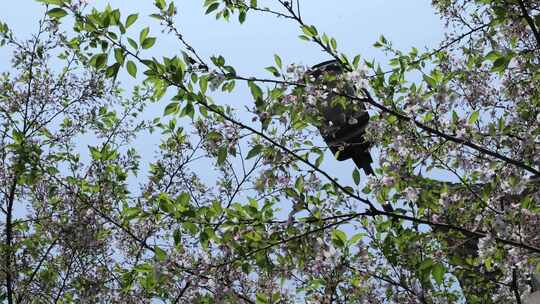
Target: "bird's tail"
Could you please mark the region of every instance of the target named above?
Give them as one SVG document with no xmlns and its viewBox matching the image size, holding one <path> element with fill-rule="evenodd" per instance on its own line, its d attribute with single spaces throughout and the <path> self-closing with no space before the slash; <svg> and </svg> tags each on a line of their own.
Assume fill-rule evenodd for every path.
<svg viewBox="0 0 540 304">
<path fill-rule="evenodd" d="M 365 173 L 367 175 L 374 175 L 374 172 L 371 166 L 372 161 L 373 161 L 369 152 L 370 151 L 361 150 L 359 151 L 355 151 L 355 152 L 352 156 L 353 160 L 357 167 L 357 168 L 362 169 Z"/>
</svg>

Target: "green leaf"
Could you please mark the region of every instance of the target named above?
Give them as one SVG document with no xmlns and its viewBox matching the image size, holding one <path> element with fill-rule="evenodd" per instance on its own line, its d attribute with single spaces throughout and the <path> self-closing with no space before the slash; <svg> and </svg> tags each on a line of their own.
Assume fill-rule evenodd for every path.
<svg viewBox="0 0 540 304">
<path fill-rule="evenodd" d="M 280 57 L 276 54 L 274 54 L 274 58 L 276 65 L 280 68 L 282 68 L 282 61 Z"/>
<path fill-rule="evenodd" d="M 165 107 L 164 114 L 165 116 L 174 113 L 178 110 L 179 103 L 175 102 L 169 104 Z"/>
<path fill-rule="evenodd" d="M 213 11 L 217 9 L 219 7 L 219 3 L 215 2 L 217 3 L 212 3 L 207 9 L 205 13 L 205 14 L 209 14 Z"/>
<path fill-rule="evenodd" d="M 141 44 L 142 48 L 145 49 L 151 48 L 155 43 L 156 39 L 155 37 L 149 37 L 145 39 L 144 39 Z"/>
<path fill-rule="evenodd" d="M 138 14 L 132 14 L 128 16 L 125 23 L 125 28 L 131 27 L 130 26 L 134 23 L 135 23 L 138 18 Z"/>
<path fill-rule="evenodd" d="M 316 159 L 315 164 L 316 167 L 319 167 L 323 161 L 324 159 L 324 154 L 320 154 L 320 156 Z"/>
<path fill-rule="evenodd" d="M 92 159 L 97 160 L 101 159 L 101 151 L 95 147 L 89 146 L 89 148 Z"/>
<path fill-rule="evenodd" d="M 103 66 L 107 63 L 107 57 L 108 57 L 106 53 L 102 53 L 94 56 L 94 66 L 97 68 L 99 68 Z"/>
<path fill-rule="evenodd" d="M 139 43 L 141 43 L 141 45 L 144 40 L 145 40 L 148 35 L 150 30 L 149 27 L 147 27 L 142 30 L 141 31 L 139 35 Z"/>
<path fill-rule="evenodd" d="M 249 159 L 259 154 L 261 151 L 263 147 L 262 145 L 255 145 L 248 153 L 246 159 Z"/>
<path fill-rule="evenodd" d="M 115 48 L 114 51 L 114 55 L 117 62 L 118 63 L 121 65 L 124 63 L 125 55 L 122 48 Z"/>
<path fill-rule="evenodd" d="M 437 283 L 437 284 L 441 285 L 444 281 L 444 277 L 446 270 L 445 268 L 442 264 L 438 263 L 437 263 L 432 267 L 431 272 L 433 276 L 433 277 Z"/>
<path fill-rule="evenodd" d="M 157 0 L 155 1 L 155 5 L 158 9 L 162 10 L 164 9 L 166 4 L 164 0 Z"/>
<path fill-rule="evenodd" d="M 47 16 L 48 15 L 53 18 L 58 19 L 59 19 L 67 15 L 68 14 L 64 9 L 60 8 L 53 8 L 47 12 Z"/>
<path fill-rule="evenodd" d="M 430 269 L 434 263 L 432 259 L 430 258 L 426 258 L 428 259 L 423 260 L 420 265 L 419 268 L 420 271 L 428 269 Z"/>
<path fill-rule="evenodd" d="M 114 63 L 113 65 L 109 66 L 106 70 L 106 76 L 112 78 L 116 78 L 116 77 L 118 73 L 120 68 L 120 64 L 118 63 Z"/>
<path fill-rule="evenodd" d="M 356 234 L 351 238 L 349 242 L 354 245 L 355 244 L 359 242 L 360 240 L 366 236 L 365 233 L 358 233 Z"/>
<path fill-rule="evenodd" d="M 501 73 L 505 71 L 510 61 L 507 57 L 503 56 L 495 60 L 491 69 L 491 72 Z"/>
<path fill-rule="evenodd" d="M 128 37 L 128 39 L 127 37 L 128 42 L 132 48 L 137 49 L 138 49 L 137 43 L 133 39 Z"/>
<path fill-rule="evenodd" d="M 206 76 L 204 76 L 199 79 L 199 84 L 201 93 L 204 94 L 206 93 L 208 85 L 208 77 Z"/>
<path fill-rule="evenodd" d="M 423 122 L 428 122 L 432 120 L 433 120 L 434 116 L 432 112 L 430 112 L 426 113 L 423 117 Z"/>
<path fill-rule="evenodd" d="M 238 19 L 241 24 L 245 22 L 246 18 L 246 13 L 245 11 L 241 11 L 239 14 L 239 15 Z"/>
<path fill-rule="evenodd" d="M 499 52 L 496 51 L 492 51 L 486 55 L 485 58 L 486 59 L 492 61 L 494 61 L 502 56 L 501 55 Z"/>
<path fill-rule="evenodd" d="M 295 183 L 295 187 L 297 191 L 301 193 L 304 192 L 304 180 L 303 176 L 299 176 L 296 181 Z"/>
<path fill-rule="evenodd" d="M 138 208 L 134 207 L 130 207 L 123 210 L 123 214 L 127 220 L 129 220 L 133 219 L 138 216 L 141 212 L 142 211 Z"/>
<path fill-rule="evenodd" d="M 336 50 L 337 48 L 337 43 L 335 39 L 333 38 L 332 37 L 330 41 L 332 49 Z"/>
<path fill-rule="evenodd" d="M 192 234 L 196 234 L 198 230 L 197 226 L 194 224 L 190 222 L 185 222 L 182 224 L 185 229 Z"/>
<path fill-rule="evenodd" d="M 452 124 L 455 125 L 459 122 L 459 118 L 458 114 L 454 111 L 452 111 Z"/>
<path fill-rule="evenodd" d="M 186 115 L 192 118 L 193 118 L 195 113 L 194 108 L 192 102 L 188 102 L 184 108 L 182 109 L 181 116 L 185 116 Z"/>
<path fill-rule="evenodd" d="M 361 57 L 360 55 L 356 55 L 353 59 L 353 63 L 352 63 L 354 67 L 357 67 L 360 61 Z"/>
<path fill-rule="evenodd" d="M 136 64 L 132 61 L 131 60 L 127 62 L 127 70 L 130 75 L 134 78 L 135 78 L 137 73 L 137 69 Z"/>
<path fill-rule="evenodd" d="M 338 246 L 341 247 L 345 246 L 345 245 L 347 241 L 347 235 L 342 231 L 338 229 L 336 229 L 331 232 L 333 242 Z"/>
<path fill-rule="evenodd" d="M 183 206 L 187 205 L 189 203 L 190 199 L 190 195 L 186 192 L 182 192 L 178 198 L 178 203 Z"/>
<path fill-rule="evenodd" d="M 256 304 L 266 304 L 270 303 L 268 297 L 262 293 L 257 293 L 256 296 Z"/>
<path fill-rule="evenodd" d="M 471 125 L 475 124 L 478 120 L 479 116 L 479 110 L 475 111 L 471 114 L 471 115 L 468 120 L 469 125 Z"/>
<path fill-rule="evenodd" d="M 426 74 L 422 76 L 424 77 L 423 78 L 426 83 L 431 87 L 429 88 L 435 88 L 437 85 L 437 83 L 435 79 L 430 76 Z"/>
<path fill-rule="evenodd" d="M 355 168 L 352 174 L 353 180 L 356 185 L 359 185 L 360 181 L 360 174 L 358 170 L 356 169 Z"/>
<path fill-rule="evenodd" d="M 434 80 L 437 85 L 443 81 L 443 73 L 436 69 L 431 72 L 431 76 Z"/>
<path fill-rule="evenodd" d="M 154 252 L 155 256 L 158 261 L 165 261 L 167 259 L 167 255 L 165 251 L 158 246 L 156 246 Z"/>
<path fill-rule="evenodd" d="M 256 99 L 262 98 L 263 93 L 261 89 L 258 85 L 251 81 L 248 82 L 248 86 L 249 86 L 253 97 Z"/>
<path fill-rule="evenodd" d="M 170 16 L 174 16 L 176 12 L 176 8 L 174 4 L 174 2 L 170 2 L 167 10 L 167 14 Z"/>
<path fill-rule="evenodd" d="M 302 26 L 301 28 L 304 33 L 307 37 L 312 37 L 317 35 L 317 30 L 312 26 Z"/>
<path fill-rule="evenodd" d="M 393 115 L 390 115 L 386 117 L 386 120 L 389 124 L 393 124 L 397 122 L 398 120 L 398 118 L 397 117 Z"/>
<path fill-rule="evenodd" d="M 182 239 L 182 234 L 180 229 L 175 229 L 173 233 L 173 237 L 175 246 L 177 246 L 181 245 Z"/>
<path fill-rule="evenodd" d="M 174 206 L 172 202 L 167 198 L 163 197 L 165 198 L 161 198 L 159 202 L 159 206 L 162 211 L 168 214 L 170 214 L 174 212 Z"/>
<path fill-rule="evenodd" d="M 222 165 L 225 161 L 227 157 L 227 147 L 220 147 L 218 151 L 218 156 L 217 161 L 218 165 Z"/>
<path fill-rule="evenodd" d="M 277 77 L 281 76 L 280 75 L 279 71 L 274 67 L 272 66 L 264 68 L 271 73 L 273 74 L 273 76 Z"/>
</svg>

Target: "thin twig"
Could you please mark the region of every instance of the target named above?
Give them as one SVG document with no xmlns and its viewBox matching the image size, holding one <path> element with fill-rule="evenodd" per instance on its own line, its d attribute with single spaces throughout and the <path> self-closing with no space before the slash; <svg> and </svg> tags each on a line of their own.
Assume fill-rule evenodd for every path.
<svg viewBox="0 0 540 304">
<path fill-rule="evenodd" d="M 34 269 L 28 280 L 25 284 L 20 294 L 19 294 L 17 302 L 21 302 L 22 298 L 22 296 L 27 293 L 26 292 L 29 286 L 33 281 L 36 275 L 41 268 L 42 265 L 58 241 L 59 239 L 57 238 L 53 240 L 53 241 L 49 246 L 43 255 Z"/>
<path fill-rule="evenodd" d="M 182 289 L 178 295 L 175 299 L 173 303 L 177 304 L 183 296 L 187 290 L 190 286 L 191 285 L 191 281 L 187 281 L 185 285 Z"/>
<path fill-rule="evenodd" d="M 517 304 L 521 304 L 521 296 L 519 290 L 518 282 L 517 277 L 517 270 L 514 266 L 514 268 L 512 268 L 512 277 L 511 288 L 514 294 L 516 301 Z"/>
</svg>

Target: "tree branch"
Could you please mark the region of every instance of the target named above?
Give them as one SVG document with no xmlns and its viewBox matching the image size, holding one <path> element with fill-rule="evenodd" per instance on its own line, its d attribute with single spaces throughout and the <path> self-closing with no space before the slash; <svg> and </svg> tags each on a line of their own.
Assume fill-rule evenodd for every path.
<svg viewBox="0 0 540 304">
<path fill-rule="evenodd" d="M 518 282 L 517 277 L 517 270 L 514 266 L 514 268 L 512 268 L 512 277 L 511 288 L 514 294 L 516 301 L 517 304 L 521 304 L 521 296 L 519 290 Z"/>
<path fill-rule="evenodd" d="M 234 262 L 251 256 L 262 251 L 265 251 L 273 247 L 303 238 L 314 233 L 320 232 L 347 222 L 354 218 L 368 214 L 367 213 L 360 213 L 354 214 L 349 216 L 344 219 L 340 219 L 340 220 L 306 232 L 299 234 L 293 236 L 276 242 L 273 242 L 267 245 L 253 250 L 241 256 L 238 256 L 229 261 L 220 264 L 212 265 L 213 268 L 218 268 L 234 263 Z"/>
<path fill-rule="evenodd" d="M 175 299 L 173 303 L 176 304 L 178 303 L 185 293 L 189 287 L 190 287 L 191 283 L 190 281 L 187 281 L 185 285 L 182 289 L 178 295 Z"/>
<path fill-rule="evenodd" d="M 22 289 L 21 293 L 19 294 L 17 302 L 21 302 L 23 296 L 26 292 L 28 288 L 33 281 L 36 275 L 49 254 L 54 247 L 58 241 L 58 238 L 51 243 L 39 261 L 37 266 L 34 269 L 28 280 L 25 284 L 25 285 Z"/>
<path fill-rule="evenodd" d="M 14 291 L 13 290 L 12 248 L 13 229 L 12 220 L 13 212 L 13 208 L 18 177 L 18 172 L 14 172 L 13 180 L 9 191 L 9 195 L 7 199 L 6 218 L 6 229 L 5 246 L 4 263 L 6 278 L 6 284 L 7 298 L 8 304 L 13 304 Z"/>
<path fill-rule="evenodd" d="M 538 29 L 535 24 L 534 20 L 532 18 L 528 13 L 527 9 L 523 0 L 517 0 L 521 11 L 525 19 L 532 31 L 537 43 L 537 45 L 540 49 L 540 33 Z"/>
</svg>

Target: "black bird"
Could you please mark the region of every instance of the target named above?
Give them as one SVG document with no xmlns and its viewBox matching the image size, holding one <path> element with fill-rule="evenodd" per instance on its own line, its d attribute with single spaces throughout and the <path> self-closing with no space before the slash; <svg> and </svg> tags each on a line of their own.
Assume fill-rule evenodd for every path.
<svg viewBox="0 0 540 304">
<path fill-rule="evenodd" d="M 330 149 L 339 161 L 347 160 L 352 158 L 358 168 L 363 170 L 367 174 L 374 174 L 372 167 L 371 168 L 372 159 L 369 151 L 371 144 L 365 140 L 364 136 L 369 120 L 369 115 L 363 102 L 354 102 L 349 100 L 345 103 L 335 102 L 336 93 L 329 93 L 325 99 L 325 106 L 319 106 L 323 120 L 319 129 L 323 138 Z M 329 60 L 313 66 L 307 73 L 307 76 L 315 80 L 315 84 L 326 85 L 329 91 L 336 87 L 337 83 L 336 78 L 345 71 L 339 62 L 335 60 Z M 354 86 L 351 84 L 346 84 L 344 88 L 338 89 L 338 92 L 342 92 L 348 95 L 356 95 Z"/>
</svg>

